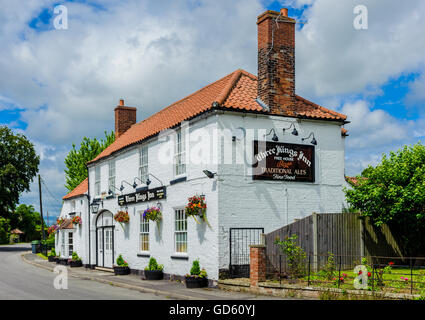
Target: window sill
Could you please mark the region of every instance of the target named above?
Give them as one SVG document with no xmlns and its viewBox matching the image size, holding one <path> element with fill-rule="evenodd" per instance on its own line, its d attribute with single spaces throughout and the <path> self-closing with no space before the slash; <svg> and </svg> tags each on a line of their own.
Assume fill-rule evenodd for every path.
<svg viewBox="0 0 425 320">
<path fill-rule="evenodd" d="M 186 181 L 187 180 L 187 176 L 180 176 L 182 177 L 178 177 L 173 180 L 170 181 L 170 185 L 173 185 L 177 183 Z"/>
<path fill-rule="evenodd" d="M 171 255 L 171 259 L 175 259 L 188 260 L 189 258 L 190 257 L 186 254 L 178 253 L 174 253 L 176 254 Z"/>
<path fill-rule="evenodd" d="M 139 252 L 138 254 L 137 252 L 137 257 L 150 257 L 150 252 Z"/>
</svg>

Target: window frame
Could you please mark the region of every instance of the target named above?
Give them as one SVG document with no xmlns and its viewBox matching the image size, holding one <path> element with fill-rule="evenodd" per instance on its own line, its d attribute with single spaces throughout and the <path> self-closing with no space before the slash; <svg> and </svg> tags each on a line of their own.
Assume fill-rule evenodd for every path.
<svg viewBox="0 0 425 320">
<path fill-rule="evenodd" d="M 184 130 L 181 129 L 183 128 L 179 128 L 176 132 L 174 143 L 173 169 L 174 178 L 175 177 L 180 177 L 185 176 L 187 172 L 186 161 L 186 139 Z"/>
<path fill-rule="evenodd" d="M 148 145 L 145 145 L 139 148 L 139 166 L 138 171 L 139 169 L 138 176 L 139 178 L 145 186 L 148 178 L 149 168 L 149 158 Z M 143 173 L 142 175 L 142 171 L 146 171 Z"/>
<path fill-rule="evenodd" d="M 74 252 L 74 241 L 73 232 L 68 232 L 68 243 L 67 241 L 68 247 L 68 257 L 72 257 L 72 253 Z"/>
<path fill-rule="evenodd" d="M 187 255 L 188 251 L 188 239 L 187 216 L 186 216 L 184 208 L 174 208 L 174 252 L 179 255 Z M 178 235 L 186 235 L 183 237 L 185 241 L 178 240 Z M 181 245 L 185 247 L 185 251 L 178 250 Z M 182 229 L 178 228 L 179 225 L 184 227 Z M 183 221 L 183 225 L 179 224 Z M 180 216 L 179 217 L 176 215 L 180 214 Z M 181 219 L 176 219 L 179 218 Z"/>
<path fill-rule="evenodd" d="M 143 218 L 143 211 L 141 211 L 140 214 L 139 234 L 139 252 L 145 253 L 149 253 L 150 251 L 150 231 L 149 220 Z M 143 243 L 147 244 L 147 250 L 143 250 Z M 142 235 L 143 236 L 147 237 L 144 239 L 142 239 Z"/>
<path fill-rule="evenodd" d="M 101 192 L 101 170 L 100 165 L 96 165 L 98 166 L 95 166 L 95 185 L 94 183 L 95 189 L 95 196 L 100 196 Z"/>
<path fill-rule="evenodd" d="M 115 159 L 109 161 L 108 172 L 108 189 L 114 192 L 114 190 L 116 186 L 116 164 Z M 113 175 L 111 175 L 111 171 L 113 171 Z M 110 182 L 113 181 L 113 184 Z M 114 168 L 113 169 L 113 170 L 110 169 Z M 113 188 L 110 187 L 112 186 Z"/>
</svg>

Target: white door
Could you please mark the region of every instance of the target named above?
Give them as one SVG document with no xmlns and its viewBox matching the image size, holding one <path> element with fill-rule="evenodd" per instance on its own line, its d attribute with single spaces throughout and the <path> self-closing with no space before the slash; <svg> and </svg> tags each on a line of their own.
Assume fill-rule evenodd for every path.
<svg viewBox="0 0 425 320">
<path fill-rule="evenodd" d="M 111 228 L 104 228 L 104 267 L 108 268 L 112 268 L 113 266 L 113 229 Z"/>
</svg>

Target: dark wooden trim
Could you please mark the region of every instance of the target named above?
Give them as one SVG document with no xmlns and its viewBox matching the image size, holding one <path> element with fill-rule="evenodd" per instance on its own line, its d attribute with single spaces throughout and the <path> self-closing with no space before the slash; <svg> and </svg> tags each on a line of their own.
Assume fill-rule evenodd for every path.
<svg viewBox="0 0 425 320">
<path fill-rule="evenodd" d="M 170 181 L 170 185 L 172 185 L 176 184 L 180 182 L 183 182 L 187 180 L 187 176 L 183 176 L 185 177 L 181 177 Z"/>
<path fill-rule="evenodd" d="M 137 257 L 150 257 L 151 255 L 147 253 L 137 253 Z"/>
<path fill-rule="evenodd" d="M 189 260 L 189 257 L 188 256 L 172 255 L 169 257 L 172 259 L 187 260 Z"/>
</svg>

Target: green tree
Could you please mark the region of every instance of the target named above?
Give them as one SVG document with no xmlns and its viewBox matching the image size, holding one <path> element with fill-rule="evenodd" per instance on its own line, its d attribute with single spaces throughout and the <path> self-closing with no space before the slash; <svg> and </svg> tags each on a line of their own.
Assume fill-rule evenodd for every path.
<svg viewBox="0 0 425 320">
<path fill-rule="evenodd" d="M 10 230 L 9 220 L 5 218 L 0 216 L 0 244 L 9 244 Z"/>
<path fill-rule="evenodd" d="M 17 228 L 24 232 L 24 237 L 25 241 L 29 241 L 41 238 L 41 218 L 39 213 L 35 211 L 34 206 L 22 204 L 17 207 L 15 211 L 11 216 L 10 222 L 11 226 L 11 230 Z"/>
<path fill-rule="evenodd" d="M 405 254 L 413 256 L 420 253 L 425 253 L 424 248 L 423 236 L 425 229 L 425 146 L 420 143 L 410 146 L 406 146 L 395 152 L 390 152 L 388 156 L 384 154 L 381 163 L 375 167 L 371 166 L 366 168 L 358 178 L 359 183 L 345 190 L 348 203 L 356 209 L 361 211 L 362 215 L 369 217 L 376 226 L 380 226 L 385 223 L 391 228 L 393 234 L 398 236 L 399 243 L 402 247 Z"/>
<path fill-rule="evenodd" d="M 39 158 L 36 154 L 33 144 L 22 134 L 14 134 L 12 130 L 5 126 L 0 126 L 0 215 L 6 218 L 19 202 L 19 197 L 22 192 L 30 190 L 30 184 L 38 171 L 39 162 Z"/>
<path fill-rule="evenodd" d="M 84 137 L 80 145 L 80 149 L 76 149 L 75 143 L 72 146 L 72 148 L 65 159 L 65 163 L 66 167 L 65 171 L 66 175 L 66 182 L 65 187 L 70 191 L 71 191 L 80 184 L 83 180 L 87 178 L 87 172 L 86 163 L 92 160 L 102 152 L 108 146 L 115 141 L 115 135 L 113 131 L 109 134 L 105 130 L 105 138 L 99 141 L 97 138 L 91 139 Z"/>
</svg>

